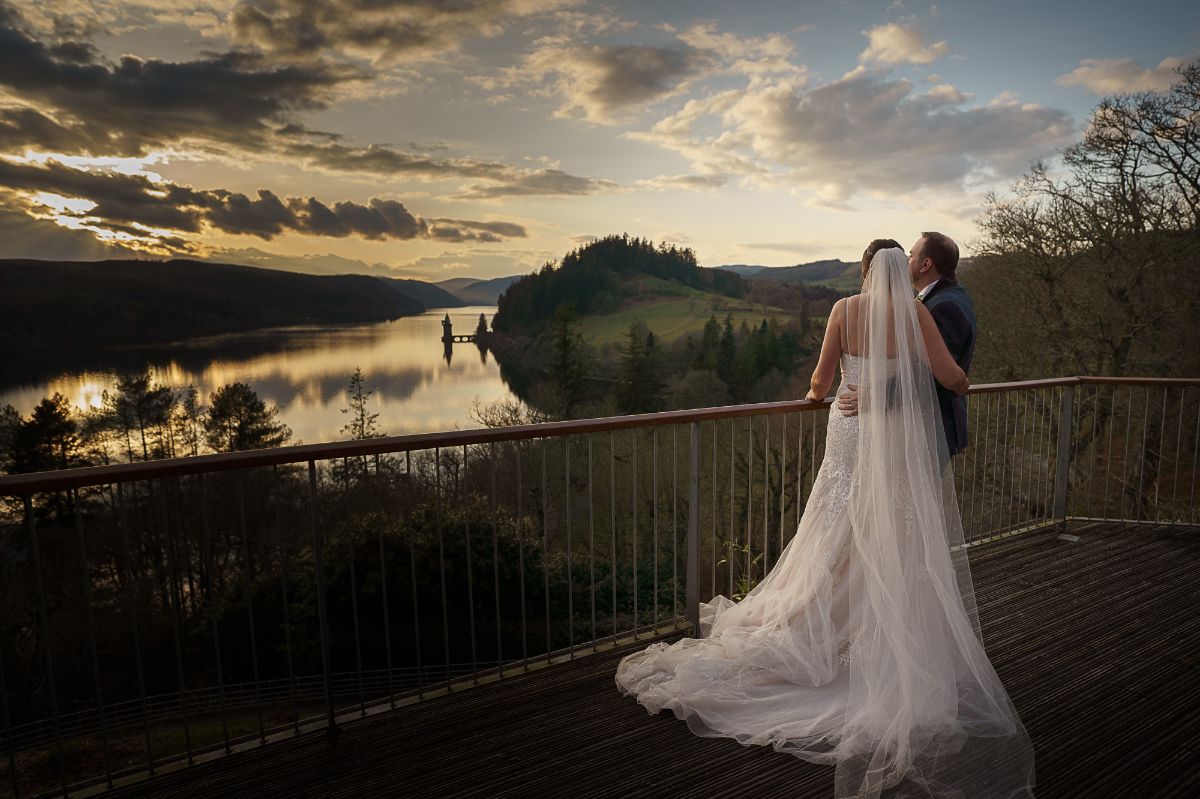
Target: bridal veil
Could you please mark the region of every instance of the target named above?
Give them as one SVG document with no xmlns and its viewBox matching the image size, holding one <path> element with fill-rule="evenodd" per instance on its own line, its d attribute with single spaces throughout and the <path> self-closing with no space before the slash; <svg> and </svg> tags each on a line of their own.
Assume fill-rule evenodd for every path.
<svg viewBox="0 0 1200 799">
<path fill-rule="evenodd" d="M 698 735 L 733 738 L 741 743 L 767 745 L 810 761 L 835 765 L 835 797 L 926 797 L 962 799 L 1032 796 L 1033 747 L 984 650 L 934 386 L 903 251 L 890 248 L 876 253 L 845 333 L 859 355 L 842 357 L 843 377 L 859 384 L 860 412 L 855 420 L 831 412 L 824 460 L 797 531 L 770 573 L 739 603 L 720 595 L 702 606 L 701 637 L 656 644 L 625 658 L 617 668 L 616 684 L 654 713 L 669 708 Z"/>
</svg>

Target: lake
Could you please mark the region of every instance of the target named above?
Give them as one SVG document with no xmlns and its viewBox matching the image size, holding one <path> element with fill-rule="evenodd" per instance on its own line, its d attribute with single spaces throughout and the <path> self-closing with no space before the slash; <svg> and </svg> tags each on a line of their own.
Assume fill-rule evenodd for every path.
<svg viewBox="0 0 1200 799">
<path fill-rule="evenodd" d="M 349 418 L 339 410 L 347 406 L 347 386 L 356 366 L 364 371 L 372 411 L 379 412 L 378 426 L 389 435 L 479 427 L 467 414 L 474 399 L 484 403 L 512 396 L 494 359 L 471 343 L 454 344 L 448 360 L 441 339 L 443 318 L 448 312 L 456 335 L 474 333 L 481 312 L 491 321 L 495 305 L 436 310 L 388 322 L 342 326 L 326 325 L 280 328 L 193 339 L 170 344 L 125 349 L 90 357 L 91 363 L 17 385 L 0 386 L 0 406 L 11 403 L 25 416 L 42 398 L 59 391 L 79 408 L 100 407 L 104 389 L 112 389 L 119 371 L 148 368 L 156 382 L 176 389 L 195 385 L 204 399 L 222 385 L 238 381 L 248 383 L 262 398 L 279 406 L 279 418 L 293 430 L 292 443 L 313 443 L 347 438 L 340 430 Z"/>
</svg>

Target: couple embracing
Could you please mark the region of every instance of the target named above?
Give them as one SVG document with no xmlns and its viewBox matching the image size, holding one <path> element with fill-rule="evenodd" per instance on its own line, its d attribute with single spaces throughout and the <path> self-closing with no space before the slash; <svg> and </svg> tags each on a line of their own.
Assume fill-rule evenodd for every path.
<svg viewBox="0 0 1200 799">
<path fill-rule="evenodd" d="M 863 291 L 834 304 L 807 399 L 824 399 L 839 367 L 843 378 L 829 415 L 825 453 L 797 530 L 770 572 L 738 603 L 720 595 L 701 605 L 701 637 L 656 643 L 621 660 L 615 676 L 618 688 L 655 713 L 668 708 L 698 736 L 732 738 L 745 745 L 767 745 L 812 762 L 835 765 L 835 797 L 925 797 L 965 799 L 1031 796 L 1034 778 L 1032 745 L 984 650 L 949 461 L 967 445 L 966 372 L 975 346 L 976 324 L 970 297 L 955 279 L 959 248 L 949 237 L 924 232 L 907 254 L 894 240 L 875 240 L 863 255 Z"/>
</svg>

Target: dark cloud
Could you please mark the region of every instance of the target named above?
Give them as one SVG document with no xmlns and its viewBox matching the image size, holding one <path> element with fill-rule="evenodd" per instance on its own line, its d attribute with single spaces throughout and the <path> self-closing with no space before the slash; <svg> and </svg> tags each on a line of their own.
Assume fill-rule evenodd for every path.
<svg viewBox="0 0 1200 799">
<path fill-rule="evenodd" d="M 438 157 L 382 145 L 354 146 L 343 143 L 340 134 L 309 129 L 298 118 L 303 112 L 327 109 L 341 89 L 372 76 L 362 69 L 322 59 L 281 62 L 262 52 L 247 50 L 205 54 L 193 61 L 174 62 L 125 56 L 116 64 L 105 60 L 91 44 L 78 38 L 40 41 L 9 3 L 0 0 L 0 85 L 25 105 L 0 107 L 0 152 L 20 152 L 28 148 L 72 155 L 136 157 L 154 149 L 181 143 L 256 151 L 333 171 L 411 177 L 428 180 L 459 179 L 482 182 L 470 192 L 480 197 L 520 194 L 587 194 L 614 188 L 612 182 L 576 176 L 553 170 L 531 170 L 479 159 Z M 459 11 L 443 3 L 406 3 L 405 15 L 471 16 L 487 6 L 499 15 L 507 3 L 458 3 Z M 240 14 L 298 14 L 311 4 L 322 13 L 339 7 L 337 2 L 314 4 L 287 2 L 240 6 Z M 313 209 L 315 224 L 337 227 L 337 220 Z M 382 6 L 373 0 L 360 4 L 365 14 Z M 59 32 L 64 37 L 77 37 L 82 34 L 68 27 Z M 312 33 L 318 43 L 327 34 Z M 352 2 L 342 12 L 355 13 Z"/>
<path fill-rule="evenodd" d="M 458 49 L 468 37 L 496 35 L 511 20 L 577 4 L 578 0 L 544 0 L 538 3 L 516 0 L 397 0 L 389 3 L 378 0 L 241 0 L 230 15 L 234 37 L 239 44 L 257 47 L 279 59 L 302 60 L 328 53 L 370 59 L 378 64 L 432 58 Z"/>
<path fill-rule="evenodd" d="M 313 197 L 281 199 L 268 190 L 258 190 L 256 199 L 223 189 L 201 190 L 175 184 L 154 182 L 145 176 L 74 169 L 52 160 L 44 164 L 20 163 L 0 159 L 0 186 L 18 193 L 44 192 L 69 198 L 83 199 L 95 204 L 90 210 L 77 215 L 92 225 L 123 232 L 136 231 L 146 237 L 150 232 L 136 226 L 194 233 L 208 226 L 230 233 L 253 235 L 266 240 L 286 231 L 329 237 L 360 236 L 371 240 L 429 238 L 440 240 L 492 242 L 527 236 L 525 228 L 516 223 L 442 219 L 427 221 L 415 216 L 399 201 L 373 198 L 366 204 L 344 201 L 328 205 Z"/>
<path fill-rule="evenodd" d="M 327 107 L 336 88 L 367 77 L 361 70 L 334 63 L 277 64 L 249 50 L 207 54 L 193 61 L 174 62 L 125 56 L 115 63 L 107 62 L 90 43 L 71 39 L 48 43 L 37 39 L 11 5 L 0 1 L 0 85 L 29 105 L 24 121 L 38 125 L 40 141 L 51 142 L 58 152 L 134 156 L 151 148 L 187 139 L 203 139 L 249 146 L 265 144 L 282 130 L 305 132 L 294 115 Z M 2 126 L 7 129 L 16 123 L 9 109 Z M 7 132 L 5 144 L 15 137 Z"/>
</svg>

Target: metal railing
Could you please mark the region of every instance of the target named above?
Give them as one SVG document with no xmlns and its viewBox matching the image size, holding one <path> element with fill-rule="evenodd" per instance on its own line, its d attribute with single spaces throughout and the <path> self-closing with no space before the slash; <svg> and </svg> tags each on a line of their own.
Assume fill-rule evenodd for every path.
<svg viewBox="0 0 1200 799">
<path fill-rule="evenodd" d="M 0 789 L 18 795 L 96 790 L 167 767 L 322 728 L 333 738 L 344 721 L 626 642 L 697 628 L 700 602 L 720 593 L 737 599 L 767 573 L 795 532 L 823 456 L 828 401 L 772 403 L 377 439 L 0 477 L 0 495 L 12 498 L 0 517 Z M 968 545 L 1079 517 L 1194 525 L 1200 380 L 1063 378 L 973 387 L 970 408 L 971 446 L 951 462 Z"/>
</svg>

